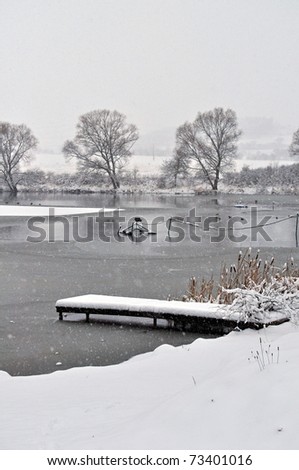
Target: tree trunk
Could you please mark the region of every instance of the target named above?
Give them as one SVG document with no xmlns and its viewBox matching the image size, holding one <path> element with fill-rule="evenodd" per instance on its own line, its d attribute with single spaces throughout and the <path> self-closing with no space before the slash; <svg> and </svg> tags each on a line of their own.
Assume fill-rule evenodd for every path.
<svg viewBox="0 0 299 470">
<path fill-rule="evenodd" d="M 10 188 L 10 192 L 12 195 L 16 195 L 18 191 L 16 186 L 12 187 L 14 188 Z"/>
<path fill-rule="evenodd" d="M 17 187 L 13 180 L 13 178 L 11 174 L 9 173 L 5 175 L 4 174 L 4 178 L 8 186 L 11 193 L 12 194 L 17 194 Z"/>
<path fill-rule="evenodd" d="M 218 186 L 220 175 L 220 170 L 221 169 L 217 168 L 216 167 L 215 178 L 213 182 L 212 189 L 216 191 L 218 190 Z"/>
<path fill-rule="evenodd" d="M 120 185 L 120 184 L 116 176 L 117 175 L 110 173 L 112 174 L 109 174 L 113 187 L 114 191 L 115 190 L 119 189 Z"/>
<path fill-rule="evenodd" d="M 215 192 L 216 191 L 218 190 L 218 181 L 215 179 L 213 183 L 212 188 Z"/>
</svg>

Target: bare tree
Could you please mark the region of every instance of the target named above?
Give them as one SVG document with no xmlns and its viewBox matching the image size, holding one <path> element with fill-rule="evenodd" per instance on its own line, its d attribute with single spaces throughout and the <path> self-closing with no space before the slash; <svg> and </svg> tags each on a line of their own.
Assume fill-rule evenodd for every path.
<svg viewBox="0 0 299 470">
<path fill-rule="evenodd" d="M 31 151 L 35 149 L 37 145 L 37 140 L 33 135 L 30 129 L 24 125 L 16 125 L 5 122 L 0 122 L 0 172 L 12 193 L 17 193 L 17 184 L 21 181 L 22 175 L 20 171 L 20 163 L 23 162 L 29 161 L 31 157 Z"/>
<path fill-rule="evenodd" d="M 171 158 L 164 161 L 161 167 L 162 178 L 164 179 L 168 186 L 173 187 L 177 186 L 178 177 L 186 177 L 188 174 L 188 167 L 187 162 L 184 155 L 180 153 L 179 148 Z"/>
<path fill-rule="evenodd" d="M 76 158 L 81 166 L 86 170 L 94 172 L 105 172 L 109 177 L 114 189 L 118 189 L 120 185 L 119 180 L 119 174 L 127 162 L 127 158 L 131 156 L 131 149 L 138 138 L 138 132 L 136 126 L 132 124 L 126 124 L 126 116 L 116 111 L 102 110 L 95 110 L 80 117 L 75 138 L 71 141 L 67 141 L 64 145 L 63 150 L 65 157 L 70 158 Z"/>
<path fill-rule="evenodd" d="M 299 155 L 299 128 L 293 135 L 292 142 L 289 148 L 289 152 L 291 156 L 294 156 Z"/>
<path fill-rule="evenodd" d="M 177 129 L 176 138 L 176 153 L 182 155 L 190 169 L 202 174 L 204 178 L 210 185 L 213 190 L 217 190 L 221 171 L 230 166 L 237 153 L 237 141 L 242 132 L 238 128 L 236 113 L 230 109 L 216 108 L 214 110 L 198 114 L 194 122 L 192 123 L 187 122 Z"/>
</svg>

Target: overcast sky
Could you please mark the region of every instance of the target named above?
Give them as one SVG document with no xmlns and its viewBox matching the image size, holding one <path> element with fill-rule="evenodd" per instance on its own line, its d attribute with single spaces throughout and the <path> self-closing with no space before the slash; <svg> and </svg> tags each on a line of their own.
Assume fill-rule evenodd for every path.
<svg viewBox="0 0 299 470">
<path fill-rule="evenodd" d="M 38 139 L 41 149 L 59 151 L 66 139 L 73 138 L 79 115 L 95 109 L 115 109 L 127 115 L 128 121 L 137 125 L 141 134 L 164 128 L 176 127 L 188 120 L 193 120 L 198 111 L 206 111 L 218 106 L 234 108 L 243 125 L 246 121 L 254 139 L 256 133 L 272 133 L 272 138 L 281 134 L 292 134 L 299 126 L 299 0 L 0 0 L 0 42 L 1 76 L 0 120 L 28 125 Z"/>
</svg>

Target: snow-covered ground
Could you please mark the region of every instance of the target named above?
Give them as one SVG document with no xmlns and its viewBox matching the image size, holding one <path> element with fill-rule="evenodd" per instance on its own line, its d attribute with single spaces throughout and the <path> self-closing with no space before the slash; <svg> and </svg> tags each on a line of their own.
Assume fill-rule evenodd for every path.
<svg viewBox="0 0 299 470">
<path fill-rule="evenodd" d="M 299 422 L 298 418 L 299 398 L 299 328 L 291 322 L 278 326 L 272 326 L 260 331 L 247 330 L 230 334 L 217 339 L 198 339 L 193 344 L 176 348 L 166 345 L 160 347 L 153 352 L 138 356 L 122 364 L 105 367 L 76 368 L 41 376 L 13 377 L 4 372 L 0 372 L 1 406 L 0 444 L 2 449 L 227 449 L 299 449 Z"/>
</svg>

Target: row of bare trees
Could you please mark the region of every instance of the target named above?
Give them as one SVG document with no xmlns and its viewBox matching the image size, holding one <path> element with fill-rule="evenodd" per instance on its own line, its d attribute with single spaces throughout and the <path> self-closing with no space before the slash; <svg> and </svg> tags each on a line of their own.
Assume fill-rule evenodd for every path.
<svg viewBox="0 0 299 470">
<path fill-rule="evenodd" d="M 210 186 L 213 190 L 217 190 L 222 171 L 228 170 L 237 154 L 237 143 L 241 133 L 239 129 L 236 114 L 232 109 L 214 108 L 216 109 L 198 114 L 194 122 L 187 122 L 178 128 L 176 134 L 176 144 L 173 156 L 162 165 L 162 174 L 170 180 L 170 185 L 176 186 L 178 177 L 184 177 L 191 174 L 202 177 Z M 85 114 L 80 117 L 74 139 L 66 141 L 63 147 L 63 153 L 66 159 L 73 158 L 77 160 L 79 169 L 95 174 L 104 174 L 108 176 L 115 191 L 120 187 L 119 175 L 126 165 L 133 146 L 139 137 L 137 127 L 126 122 L 126 116 L 116 111 L 102 110 L 97 110 Z M 10 191 L 15 193 L 22 176 L 20 169 L 20 164 L 29 160 L 38 143 L 28 126 L 0 122 L 0 172 Z M 299 128 L 294 134 L 289 150 L 291 155 L 299 155 Z"/>
</svg>

